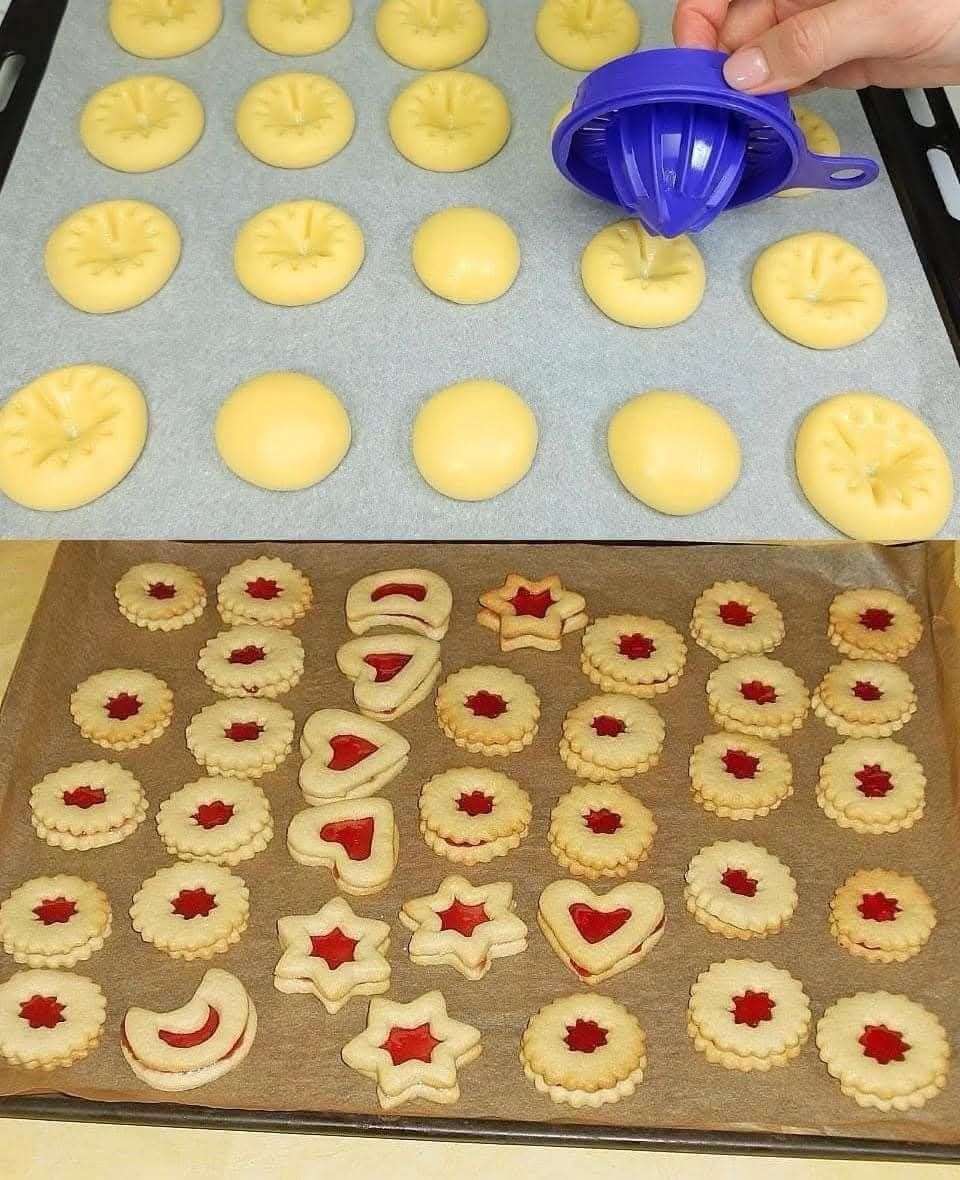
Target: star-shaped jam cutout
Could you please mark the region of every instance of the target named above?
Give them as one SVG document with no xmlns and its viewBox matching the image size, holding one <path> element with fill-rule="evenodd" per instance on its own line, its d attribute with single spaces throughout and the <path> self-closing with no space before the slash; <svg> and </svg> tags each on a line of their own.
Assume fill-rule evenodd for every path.
<svg viewBox="0 0 960 1180">
<path fill-rule="evenodd" d="M 881 891 L 873 893 L 864 893 L 857 907 L 864 919 L 879 922 L 885 922 L 894 921 L 901 909 L 896 898 L 889 897 Z"/>
<path fill-rule="evenodd" d="M 412 655 L 407 653 L 376 652 L 363 656 L 363 662 L 375 670 L 375 683 L 386 683 L 392 681 L 412 659 Z"/>
<path fill-rule="evenodd" d="M 881 1065 L 903 1061 L 907 1052 L 912 1046 L 904 1040 L 901 1032 L 882 1025 L 866 1025 L 858 1041 L 862 1047 L 864 1056 L 871 1057 Z"/>
<path fill-rule="evenodd" d="M 741 749 L 730 748 L 726 750 L 722 756 L 722 761 L 726 772 L 738 780 L 754 779 L 760 766 L 760 759 Z"/>
<path fill-rule="evenodd" d="M 442 1042 L 432 1035 L 430 1023 L 425 1023 L 414 1028 L 393 1027 L 380 1047 L 389 1053 L 394 1066 L 398 1066 L 412 1060 L 430 1063 L 434 1049 Z"/>
<path fill-rule="evenodd" d="M 328 769 L 335 771 L 344 771 L 350 769 L 377 751 L 379 747 L 361 736 L 350 734 L 334 735 L 329 740 L 329 745 L 332 751 L 332 758 L 327 765 Z"/>
<path fill-rule="evenodd" d="M 195 822 L 206 831 L 227 824 L 236 812 L 234 806 L 221 800 L 216 800 L 200 804 L 192 817 Z"/>
<path fill-rule="evenodd" d="M 622 719 L 608 715 L 598 715 L 593 718 L 591 725 L 598 737 L 616 737 L 624 733 L 627 727 L 625 723 Z"/>
<path fill-rule="evenodd" d="M 859 615 L 859 622 L 863 627 L 871 631 L 886 631 L 894 622 L 894 614 L 883 608 L 868 608 Z"/>
<path fill-rule="evenodd" d="M 456 801 L 457 810 L 466 814 L 472 818 L 482 815 L 491 814 L 493 810 L 495 801 L 493 797 L 480 790 L 475 790 L 469 793 L 463 792 Z"/>
<path fill-rule="evenodd" d="M 622 826 L 622 819 L 621 815 L 606 808 L 589 810 L 584 816 L 584 821 L 586 825 L 594 834 L 611 835 L 617 832 Z"/>
<path fill-rule="evenodd" d="M 201 886 L 195 889 L 182 889 L 171 901 L 172 912 L 187 920 L 191 920 L 198 916 L 207 917 L 217 904 L 214 896 Z"/>
<path fill-rule="evenodd" d="M 631 660 L 644 659 L 650 658 L 656 650 L 656 645 L 652 639 L 641 633 L 621 634 L 618 641 L 618 650 L 620 654 Z"/>
<path fill-rule="evenodd" d="M 232 665 L 241 665 L 248 666 L 264 660 L 266 656 L 264 648 L 251 644 L 241 648 L 233 649 L 228 656 L 228 662 Z"/>
<path fill-rule="evenodd" d="M 311 945 L 310 956 L 323 959 L 331 970 L 336 970 L 344 964 L 355 961 L 355 953 L 359 940 L 350 937 L 337 925 L 327 933 L 320 935 L 310 935 L 310 941 Z"/>
<path fill-rule="evenodd" d="M 102 804 L 106 801 L 106 793 L 104 788 L 87 785 L 79 785 L 74 788 L 65 790 L 62 794 L 63 803 L 67 806 L 75 807 L 85 810 L 97 805 Z"/>
<path fill-rule="evenodd" d="M 105 709 L 109 718 L 113 720 L 126 720 L 138 714 L 143 704 L 136 695 L 121 692 L 107 699 Z"/>
<path fill-rule="evenodd" d="M 465 937 L 469 938 L 477 927 L 487 923 L 490 919 L 483 904 L 467 904 L 454 897 L 453 901 L 444 911 L 438 911 L 437 915 L 441 922 L 441 931 L 454 930 Z"/>
<path fill-rule="evenodd" d="M 528 616 L 543 619 L 555 601 L 549 588 L 538 592 L 533 592 L 527 587 L 521 586 L 509 600 L 517 616 Z"/>
<path fill-rule="evenodd" d="M 747 989 L 742 995 L 732 997 L 734 1022 L 738 1025 L 745 1024 L 752 1028 L 757 1028 L 760 1023 L 772 1020 L 775 1002 L 766 991 L 757 992 Z"/>
<path fill-rule="evenodd" d="M 894 787 L 891 774 L 878 764 L 865 764 L 854 776 L 857 781 L 857 790 L 867 798 L 881 798 L 887 795 Z"/>
<path fill-rule="evenodd" d="M 728 890 L 737 895 L 751 898 L 755 896 L 758 888 L 758 881 L 750 876 L 744 868 L 727 867 L 721 875 L 721 882 Z"/>
<path fill-rule="evenodd" d="M 578 1018 L 573 1025 L 568 1026 L 564 1040 L 570 1051 L 591 1054 L 608 1043 L 608 1032 L 594 1020 Z"/>
<path fill-rule="evenodd" d="M 774 704 L 777 699 L 777 693 L 775 687 L 758 680 L 740 683 L 739 689 L 741 696 L 746 700 L 762 705 Z"/>
<path fill-rule="evenodd" d="M 46 926 L 57 924 L 66 924 L 78 911 L 76 901 L 62 896 L 53 898 L 43 899 L 32 911 L 39 921 Z"/>
<path fill-rule="evenodd" d="M 168 600 L 174 598 L 177 592 L 175 586 L 164 582 L 159 581 L 150 584 L 147 591 L 149 597 L 158 600 Z"/>
<path fill-rule="evenodd" d="M 282 589 L 274 579 L 260 577 L 246 582 L 246 594 L 253 599 L 268 601 L 275 599 L 282 594 Z"/>
<path fill-rule="evenodd" d="M 225 736 L 230 740 L 238 743 L 243 742 L 256 741 L 264 730 L 256 721 L 236 721 L 224 730 Z"/>
<path fill-rule="evenodd" d="M 752 623 L 755 616 L 746 604 L 732 600 L 719 605 L 719 616 L 726 625 L 738 627 L 745 627 Z"/>
<path fill-rule="evenodd" d="M 883 691 L 876 685 L 871 682 L 858 680 L 854 685 L 852 691 L 854 696 L 863 701 L 868 702 L 878 701 L 884 696 Z"/>
<path fill-rule="evenodd" d="M 476 716 L 480 716 L 490 719 L 496 719 L 505 713 L 508 708 L 507 703 L 501 695 L 481 690 L 467 697 L 464 705 Z"/>
<path fill-rule="evenodd" d="M 35 994 L 26 1000 L 20 1002 L 20 1018 L 27 1022 L 30 1028 L 35 1030 L 41 1028 L 52 1029 L 66 1020 L 64 1015 L 65 1005 L 57 1000 L 56 996 L 48 996 Z"/>
</svg>

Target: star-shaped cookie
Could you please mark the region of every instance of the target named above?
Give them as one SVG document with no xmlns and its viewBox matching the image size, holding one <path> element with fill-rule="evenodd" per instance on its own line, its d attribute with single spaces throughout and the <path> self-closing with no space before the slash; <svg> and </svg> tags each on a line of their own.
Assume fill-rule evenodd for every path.
<svg viewBox="0 0 960 1180">
<path fill-rule="evenodd" d="M 478 622 L 499 635 L 501 651 L 508 652 L 528 646 L 546 651 L 560 651 L 563 635 L 585 628 L 587 620 L 585 599 L 579 594 L 564 588 L 559 576 L 554 574 L 538 580 L 530 579 L 511 572 L 502 586 L 483 592 L 479 597 L 481 608 L 476 616 Z"/>
</svg>

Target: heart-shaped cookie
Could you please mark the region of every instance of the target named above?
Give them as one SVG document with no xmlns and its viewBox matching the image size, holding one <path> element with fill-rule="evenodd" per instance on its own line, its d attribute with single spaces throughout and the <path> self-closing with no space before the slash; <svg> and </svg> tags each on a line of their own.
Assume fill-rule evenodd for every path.
<svg viewBox="0 0 960 1180">
<path fill-rule="evenodd" d="M 409 630 L 433 640 L 441 640 L 447 632 L 452 605 L 452 594 L 447 581 L 430 571 L 419 569 L 401 569 L 381 572 L 362 578 L 349 589 L 345 607 L 348 626 L 354 634 L 361 635 L 374 628 L 393 626 Z"/>
<path fill-rule="evenodd" d="M 583 883 L 571 880 L 552 882 L 540 895 L 538 910 L 538 922 L 551 947 L 574 974 L 585 983 L 595 984 L 627 970 L 645 956 L 659 940 L 663 933 L 665 914 L 662 894 L 654 886 L 633 882 L 620 884 L 603 895 L 595 893 Z"/>
<path fill-rule="evenodd" d="M 287 837 L 288 850 L 293 858 L 304 865 L 329 868 L 342 891 L 356 895 L 375 894 L 389 882 L 398 859 L 399 841 L 391 804 L 384 799 L 372 798 L 339 801 L 301 811 L 290 822 Z"/>
<path fill-rule="evenodd" d="M 438 642 L 418 636 L 394 634 L 387 634 L 348 641 L 338 649 L 336 657 L 340 670 L 353 681 L 354 700 L 362 713 L 375 720 L 393 720 L 404 714 L 427 697 L 440 675 L 440 646 Z"/>
<path fill-rule="evenodd" d="M 312 714 L 304 725 L 299 748 L 304 758 L 299 780 L 305 800 L 313 806 L 341 799 L 364 798 L 375 794 L 402 771 L 408 760 L 409 742 L 402 736 L 381 723 L 345 710 L 323 709 Z"/>
</svg>

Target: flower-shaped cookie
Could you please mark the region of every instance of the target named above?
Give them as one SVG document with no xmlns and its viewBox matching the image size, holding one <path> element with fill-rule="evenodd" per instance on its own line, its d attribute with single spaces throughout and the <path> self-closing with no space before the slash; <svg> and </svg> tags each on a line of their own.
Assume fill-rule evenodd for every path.
<svg viewBox="0 0 960 1180">
<path fill-rule="evenodd" d="M 345 606 L 348 628 L 356 635 L 361 635 L 374 628 L 393 627 L 412 631 L 434 641 L 442 640 L 447 633 L 452 605 L 452 593 L 447 582 L 437 574 L 421 569 L 402 569 L 379 572 L 362 578 L 348 590 Z"/>
<path fill-rule="evenodd" d="M 160 805 L 157 816 L 157 830 L 168 853 L 183 860 L 196 860 L 232 866 L 251 858 L 266 848 L 272 838 L 274 830 L 269 802 L 263 791 L 251 782 L 239 778 L 209 777 L 188 784 L 175 792 Z"/>
<path fill-rule="evenodd" d="M 540 700 L 535 690 L 522 676 L 504 668 L 486 665 L 479 665 L 462 669 L 448 676 L 437 692 L 436 709 L 440 727 L 457 745 L 471 752 L 493 756 L 514 753 L 531 743 L 538 730 Z"/>
<path fill-rule="evenodd" d="M 852 874 L 838 889 L 830 902 L 830 930 L 841 946 L 852 954 L 876 962 L 903 962 L 913 957 L 925 946 L 936 924 L 935 910 L 927 893 L 912 876 L 882 869 L 862 869 Z"/>
<path fill-rule="evenodd" d="M 205 609 L 207 598 L 202 579 L 194 572 L 180 565 L 158 562 L 149 562 L 132 567 L 117 581 L 115 595 L 121 614 L 135 625 L 152 631 L 169 632 L 179 630 L 197 620 Z"/>
<path fill-rule="evenodd" d="M 652 697 L 667 691 L 678 683 L 686 664 L 687 647 L 680 633 L 666 622 L 640 615 L 615 615 L 595 620 L 585 631 L 582 640 L 581 667 L 590 680 L 604 692 L 629 694 L 641 697 Z"/>
<path fill-rule="evenodd" d="M 564 763 L 578 776 L 599 782 L 616 782 L 621 778 L 632 777 L 655 766 L 659 760 L 665 734 L 664 722 L 655 708 L 647 702 L 626 694 L 605 694 L 590 698 L 571 709 L 564 718 L 559 751 Z"/>
<path fill-rule="evenodd" d="M 813 695 L 813 706 L 815 713 L 842 736 L 881 738 L 889 736 L 903 727 L 917 710 L 916 691 L 908 674 L 896 665 L 881 660 L 845 660 L 829 669 Z"/>
<path fill-rule="evenodd" d="M 112 912 L 107 896 L 97 885 L 74 876 L 58 875 L 32 879 L 17 887 L 0 906 L 0 945 L 19 963 L 36 968 L 71 967 L 101 949 L 112 928 Z"/>
<path fill-rule="evenodd" d="M 783 616 L 775 602 L 765 592 L 745 582 L 733 581 L 719 581 L 701 594 L 695 604 L 691 621 L 691 633 L 696 642 L 723 661 L 751 654 L 760 654 L 774 650 L 783 640 L 785 632 Z"/>
<path fill-rule="evenodd" d="M 483 592 L 479 597 L 481 608 L 477 615 L 477 622 L 498 634 L 501 651 L 506 652 L 528 647 L 546 651 L 560 651 L 562 644 L 562 636 L 583 628 L 587 623 L 586 604 L 583 596 L 564 587 L 559 576 L 554 574 L 540 579 L 529 579 L 513 572 L 507 576 L 503 585 Z"/>
<path fill-rule="evenodd" d="M 341 800 L 301 811 L 291 820 L 287 835 L 288 850 L 293 859 L 304 865 L 329 868 L 340 889 L 350 894 L 362 896 L 378 892 L 389 883 L 398 860 L 399 840 L 392 806 L 383 798 Z"/>
<path fill-rule="evenodd" d="M 218 694 L 229 698 L 250 697 L 275 698 L 287 692 L 299 682 L 303 674 L 304 652 L 302 643 L 296 636 L 280 628 L 249 624 L 234 627 L 207 641 L 199 655 L 197 666 L 209 686 Z"/>
<path fill-rule="evenodd" d="M 484 863 L 517 847 L 528 832 L 532 813 L 532 805 L 528 795 L 515 780 L 499 772 L 470 767 L 453 769 L 436 775 L 422 786 L 419 799 L 420 831 L 429 847 L 439 854 L 464 865 Z"/>
<path fill-rule="evenodd" d="M 212 775 L 250 779 L 257 778 L 278 768 L 292 749 L 294 730 L 293 714 L 276 702 L 251 698 L 225 700 L 207 706 L 192 718 L 186 729 L 186 744 L 198 763 Z"/>
<path fill-rule="evenodd" d="M 361 798 L 376 794 L 402 771 L 407 763 L 410 747 L 406 738 L 378 721 L 340 709 L 323 709 L 312 714 L 305 723 L 300 737 L 300 749 L 304 759 L 298 779 L 305 799 L 312 806 L 341 799 Z"/>
<path fill-rule="evenodd" d="M 223 866 L 201 862 L 179 863 L 159 870 L 142 884 L 133 898 L 130 913 L 133 925 L 143 939 L 176 959 L 206 959 L 225 951 L 240 938 L 249 921 L 249 892 L 243 881 Z"/>
<path fill-rule="evenodd" d="M 745 656 L 731 659 L 714 670 L 707 682 L 708 705 L 715 722 L 724 730 L 748 734 L 769 739 L 787 735 L 801 727 L 808 711 L 810 702 L 808 690 L 798 675 L 785 665 L 764 656 Z"/>
<path fill-rule="evenodd" d="M 843 655 L 856 659 L 870 659 L 894 662 L 907 656 L 916 646 L 922 636 L 923 626 L 919 613 L 904 597 L 889 590 L 878 588 L 846 590 L 835 597 L 829 608 L 828 637 Z"/>
<path fill-rule="evenodd" d="M 559 799 L 552 812 L 548 840 L 550 848 L 562 866 L 576 876 L 591 879 L 628 876 L 647 857 L 657 826 L 649 809 L 622 787 L 610 784 L 584 784 L 576 785 Z"/>
<path fill-rule="evenodd" d="M 30 790 L 31 821 L 38 836 L 51 846 L 72 850 L 86 850 L 105 846 L 122 841 L 139 827 L 146 815 L 147 803 L 140 783 L 121 765 L 104 761 L 84 761 L 60 769 L 47 775 Z"/>
<path fill-rule="evenodd" d="M 767 815 L 793 793 L 793 774 L 789 758 L 770 743 L 756 737 L 719 733 L 706 736 L 694 749 L 689 764 L 691 786 L 695 799 L 701 806 L 723 818 L 742 820 Z"/>
<path fill-rule="evenodd" d="M 169 726 L 173 710 L 173 695 L 166 683 L 150 673 L 137 669 L 111 669 L 93 675 L 82 682 L 70 697 L 70 711 L 83 736 L 103 747 L 118 750 L 125 750 L 153 742 Z"/>
<path fill-rule="evenodd" d="M 405 714 L 429 695 L 440 674 L 440 644 L 436 641 L 415 635 L 387 634 L 354 639 L 342 645 L 336 653 L 338 667 L 353 683 L 354 700 L 361 713 L 376 720 L 391 721 Z"/>
<path fill-rule="evenodd" d="M 835 745 L 824 759 L 820 769 L 816 793 L 817 801 L 826 814 L 840 825 L 864 834 L 892 833 L 912 826 L 922 817 L 925 807 L 925 774 L 916 756 L 901 743 L 881 738 L 853 738 Z"/>
<path fill-rule="evenodd" d="M 0 985 L 0 1054 L 10 1065 L 46 1071 L 69 1066 L 87 1056 L 100 1040 L 105 1019 L 106 999 L 100 987 L 88 978 L 68 972 L 51 970 L 26 970 L 15 974 Z"/>
<path fill-rule="evenodd" d="M 743 940 L 779 932 L 792 916 L 797 904 L 796 883 L 788 868 L 764 848 L 745 841 L 720 841 L 700 850 L 692 859 L 686 872 L 684 897 L 688 911 L 711 932 Z"/>
<path fill-rule="evenodd" d="M 220 581 L 217 590 L 218 610 L 224 622 L 231 626 L 242 624 L 259 624 L 278 627 L 289 627 L 305 614 L 313 599 L 312 587 L 306 576 L 286 561 L 263 556 L 245 561 L 231 568 Z"/>
</svg>

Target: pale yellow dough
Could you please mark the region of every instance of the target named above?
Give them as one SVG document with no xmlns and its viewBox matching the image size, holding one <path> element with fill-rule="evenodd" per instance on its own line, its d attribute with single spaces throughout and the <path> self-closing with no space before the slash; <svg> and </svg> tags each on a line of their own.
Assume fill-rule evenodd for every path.
<svg viewBox="0 0 960 1180">
<path fill-rule="evenodd" d="M 148 418 L 146 404 L 139 388 L 126 376 L 110 368 L 88 363 L 49 371 L 12 395 L 0 411 L 0 492 L 25 507 L 48 511 L 74 508 L 92 502 L 120 482 L 134 465 L 145 444 Z"/>
<path fill-rule="evenodd" d="M 166 167 L 183 157 L 195 146 L 204 129 L 204 109 L 193 91 L 175 79 L 158 75 L 139 75 L 120 80 L 101 89 L 87 103 L 81 116 L 80 131 L 82 142 L 91 155 L 106 166 L 126 173 L 142 173 Z"/>
<path fill-rule="evenodd" d="M 415 272 L 427 288 L 437 295 L 454 303 L 472 305 L 485 303 L 499 298 L 513 285 L 520 267 L 520 249 L 515 233 L 503 219 L 488 210 L 474 207 L 453 207 L 434 214 L 421 225 L 414 237 L 412 255 Z"/>
<path fill-rule="evenodd" d="M 280 55 L 303 56 L 323 52 L 341 40 L 349 30 L 353 19 L 353 0 L 249 0 L 247 8 L 247 22 L 250 33 L 263 48 Z"/>
<path fill-rule="evenodd" d="M 583 253 L 581 261 L 581 277 L 587 295 L 598 308 L 611 319 L 626 326 L 651 328 L 672 326 L 688 318 L 700 306 L 705 288 L 705 270 L 701 255 L 688 237 L 682 236 L 672 240 L 650 235 L 637 220 L 627 219 L 607 226 L 590 241 Z"/>
<path fill-rule="evenodd" d="M 925 539 L 939 533 L 948 518 L 953 500 L 953 480 L 949 461 L 937 438 L 919 418 L 895 401 L 869 392 L 842 393 L 818 404 L 806 416 L 797 434 L 795 455 L 798 479 L 810 504 L 835 528 L 856 540 L 891 543 Z"/>
<path fill-rule="evenodd" d="M 883 277 L 871 260 L 854 245 L 831 233 L 815 231 L 787 238 L 767 248 L 758 258 L 753 271 L 752 285 L 754 298 L 761 313 L 776 330 L 797 343 L 819 350 L 841 348 L 862 341 L 879 327 L 887 313 L 887 297 Z"/>
<path fill-rule="evenodd" d="M 321 301 L 338 293 L 352 281 L 363 262 L 365 249 L 362 232 L 354 220 L 336 206 L 313 200 L 302 200 L 279 204 L 263 210 L 242 227 L 235 244 L 235 268 L 239 281 L 252 294 L 265 302 L 282 306 L 299 306 Z"/>
<path fill-rule="evenodd" d="M 628 0 L 544 0 L 538 12 L 536 23 L 536 37 L 543 51 L 556 62 L 571 69 L 582 71 L 592 70 L 609 61 L 632 52 L 638 47 L 641 37 L 641 24 L 638 15 Z"/>
<path fill-rule="evenodd" d="M 104 314 L 130 309 L 146 301 L 164 286 L 175 270 L 180 257 L 181 239 L 175 223 L 160 209 L 144 202 L 129 200 L 113 200 L 87 206 L 75 211 L 55 229 L 46 243 L 44 265 L 50 282 L 61 297 L 79 310 L 96 314 Z"/>
<path fill-rule="evenodd" d="M 341 87 L 330 79 L 318 74 L 304 73 L 286 73 L 263 79 L 248 90 L 237 109 L 236 127 L 239 138 L 250 153 L 265 163 L 278 168 L 306 168 L 318 165 L 333 157 L 347 145 L 354 133 L 355 115 L 351 100 Z"/>
<path fill-rule="evenodd" d="M 737 483 L 741 468 L 741 451 L 738 439 L 724 418 L 710 406 L 684 393 L 668 391 L 650 391 L 634 398 L 619 409 L 609 424 L 607 442 L 610 459 L 618 478 L 633 496 L 660 512 L 672 515 L 688 515 L 701 512 L 723 500 Z"/>
<path fill-rule="evenodd" d="M 376 15 L 376 34 L 381 46 L 388 55 L 401 64 L 419 70 L 434 70 L 449 69 L 465 62 L 477 54 L 487 40 L 488 24 L 485 8 L 477 0 L 383 0 Z"/>
<path fill-rule="evenodd" d="M 295 372 L 270 372 L 257 377 L 237 387 L 224 402 L 217 416 L 215 430 L 216 446 L 226 465 L 239 477 L 257 486 L 273 490 L 297 490 L 311 486 L 326 478 L 341 462 L 349 449 L 351 438 L 350 420 L 342 404 L 333 392 L 314 378 Z"/>
<path fill-rule="evenodd" d="M 419 167 L 436 172 L 458 172 L 477 167 L 495 156 L 507 141 L 511 126 L 510 110 L 501 91 L 486 78 L 465 71 L 445 71 L 418 78 L 401 92 L 392 105 L 389 116 L 389 130 L 395 145 L 403 156 Z"/>
<path fill-rule="evenodd" d="M 109 28 L 120 47 L 133 55 L 143 58 L 165 59 L 190 53 L 207 43 L 219 30 L 223 14 L 221 0 L 111 0 L 109 12 Z"/>
<path fill-rule="evenodd" d="M 810 151 L 819 155 L 837 155 L 841 149 L 839 140 L 832 126 L 818 114 L 809 108 L 795 103 L 793 110 L 796 121 L 805 138 L 806 144 Z M 809 195 L 814 191 L 808 188 L 792 188 L 780 191 L 776 195 L 780 197 L 797 197 Z"/>
<path fill-rule="evenodd" d="M 516 392 L 494 381 L 468 380 L 440 391 L 421 407 L 414 424 L 412 444 L 415 462 L 423 478 L 436 490 L 453 499 L 468 501 L 486 500 L 500 494 L 520 481 L 530 470 L 538 445 L 538 429 L 535 415 Z"/>
</svg>

